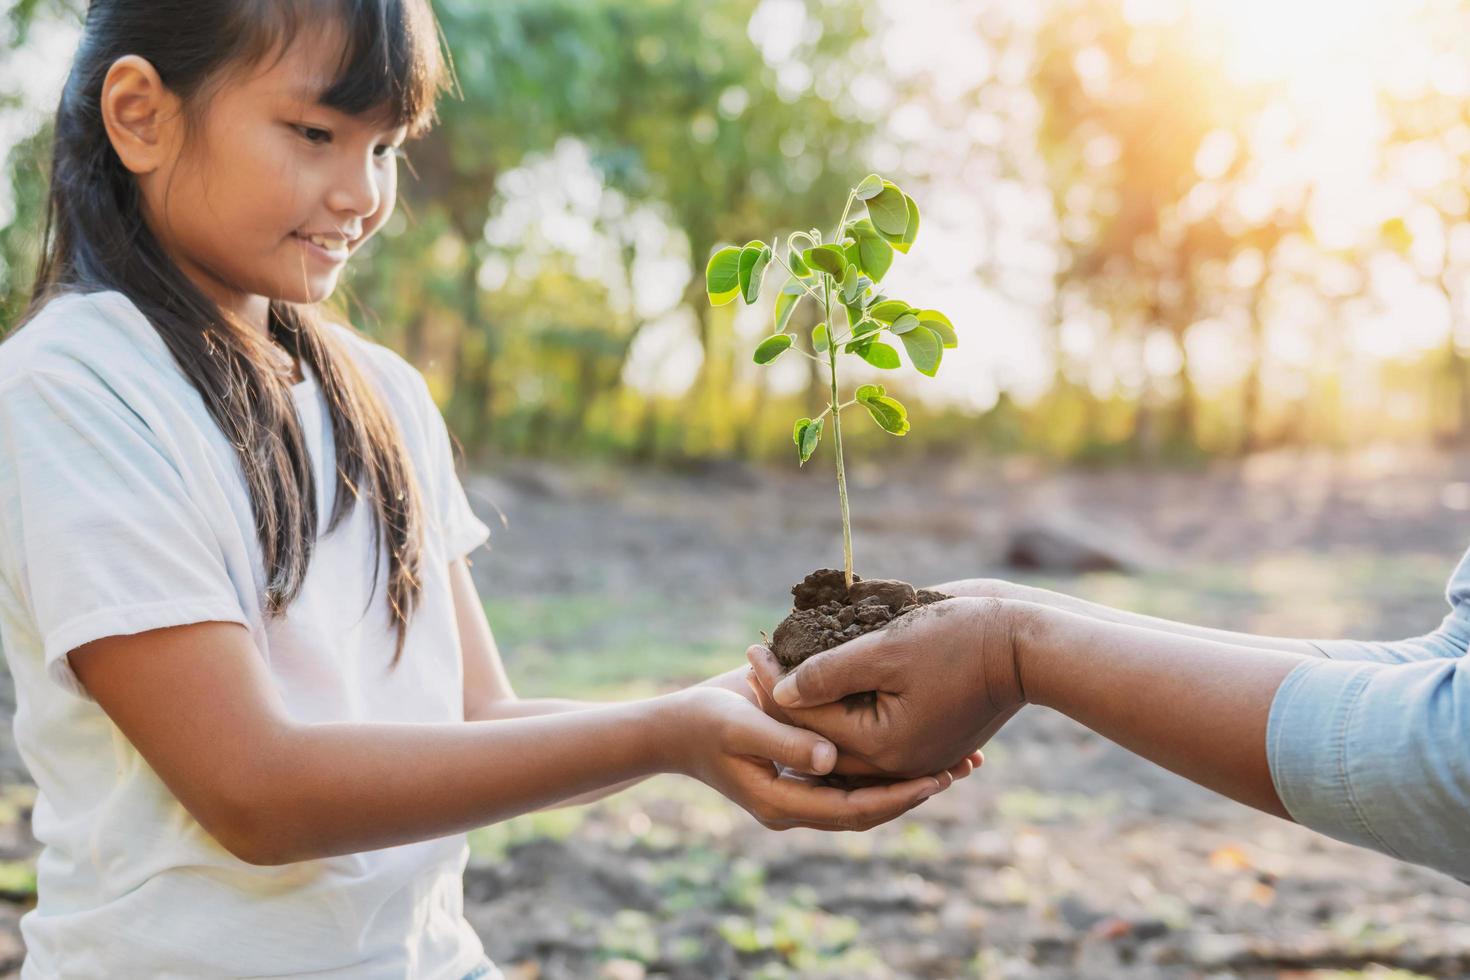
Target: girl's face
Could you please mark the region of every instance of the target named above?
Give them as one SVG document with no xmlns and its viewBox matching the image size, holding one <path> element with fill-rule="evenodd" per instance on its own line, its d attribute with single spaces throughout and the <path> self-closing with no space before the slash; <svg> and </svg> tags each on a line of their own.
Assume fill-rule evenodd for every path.
<svg viewBox="0 0 1470 980">
<path fill-rule="evenodd" d="M 218 303 L 264 331 L 269 299 L 311 304 L 330 296 L 347 259 L 389 218 L 396 200 L 397 161 L 406 130 L 380 118 L 350 116 L 317 104 L 316 98 L 328 85 L 341 48 L 340 32 L 324 31 L 294 41 L 280 58 L 266 57 L 259 66 L 225 77 L 209 97 L 193 134 L 178 133 L 164 164 L 139 179 L 148 224 L 183 271 Z"/>
</svg>

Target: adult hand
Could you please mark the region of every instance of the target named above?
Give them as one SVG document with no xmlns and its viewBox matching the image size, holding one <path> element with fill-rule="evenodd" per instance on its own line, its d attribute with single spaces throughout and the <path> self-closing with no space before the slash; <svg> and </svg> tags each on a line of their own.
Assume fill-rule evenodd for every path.
<svg viewBox="0 0 1470 980">
<path fill-rule="evenodd" d="M 767 648 L 752 646 L 747 653 L 770 708 L 785 720 L 829 738 L 842 751 L 833 772 L 886 775 L 900 778 L 947 768 L 979 749 L 1025 702 L 1015 661 L 1016 609 L 1010 604 L 996 599 L 956 598 L 935 603 L 906 615 L 889 626 L 812 657 L 786 676 Z M 848 694 L 875 692 L 871 705 L 856 706 L 840 703 Z"/>
</svg>

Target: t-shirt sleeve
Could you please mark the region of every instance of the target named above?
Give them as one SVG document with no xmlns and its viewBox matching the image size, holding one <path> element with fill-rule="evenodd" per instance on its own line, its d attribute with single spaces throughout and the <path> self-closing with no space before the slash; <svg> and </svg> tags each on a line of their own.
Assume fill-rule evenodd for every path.
<svg viewBox="0 0 1470 980">
<path fill-rule="evenodd" d="M 424 423 L 427 454 L 430 471 L 426 476 L 427 492 L 445 543 L 446 553 L 451 560 L 465 556 L 486 542 L 491 535 L 490 528 L 478 518 L 469 503 L 465 489 L 457 472 L 450 434 L 445 420 L 433 398 L 421 373 L 414 369 Z"/>
<path fill-rule="evenodd" d="M 187 491 L 185 480 L 146 424 L 118 398 L 77 381 L 32 371 L 0 386 L 0 502 L 17 534 L 0 548 L 5 574 L 18 586 L 34 618 L 48 676 L 75 695 L 92 700 L 71 669 L 67 653 L 90 640 L 203 621 L 249 622 L 230 578 L 220 545 L 207 517 Z"/>
</svg>

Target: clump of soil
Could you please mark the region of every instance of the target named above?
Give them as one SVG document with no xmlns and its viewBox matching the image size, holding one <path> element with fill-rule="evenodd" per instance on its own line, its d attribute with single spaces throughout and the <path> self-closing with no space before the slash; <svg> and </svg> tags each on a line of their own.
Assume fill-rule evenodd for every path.
<svg viewBox="0 0 1470 980">
<path fill-rule="evenodd" d="M 843 571 L 834 569 L 819 569 L 792 588 L 794 610 L 776 628 L 770 647 L 778 662 L 788 671 L 815 654 L 886 626 L 894 620 L 925 605 L 952 597 L 934 590 L 918 589 L 904 581 L 876 579 L 864 580 L 855 574 L 850 590 L 846 585 Z"/>
</svg>

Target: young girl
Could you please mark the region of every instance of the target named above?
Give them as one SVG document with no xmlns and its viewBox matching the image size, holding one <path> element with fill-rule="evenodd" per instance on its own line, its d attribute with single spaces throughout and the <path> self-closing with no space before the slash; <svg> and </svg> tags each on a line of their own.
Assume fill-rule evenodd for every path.
<svg viewBox="0 0 1470 980">
<path fill-rule="evenodd" d="M 314 314 L 349 259 L 393 211 L 399 146 L 428 125 L 444 74 L 435 23 L 424 0 L 94 0 L 58 112 L 45 253 L 29 314 L 0 347 L 0 634 L 18 690 L 15 742 L 37 783 L 38 906 L 22 918 L 26 978 L 288 976 L 457 979 L 494 973 L 461 910 L 467 829 L 542 807 L 593 798 L 655 772 L 682 772 L 715 787 L 771 827 L 864 828 L 897 816 L 971 769 L 970 756 L 933 775 L 846 791 L 777 772 L 829 773 L 836 758 L 831 742 L 765 716 L 739 670 L 659 699 L 605 706 L 517 699 L 507 681 L 463 557 L 489 536 L 465 502 L 445 427 L 420 374 L 396 354 Z"/>
</svg>

